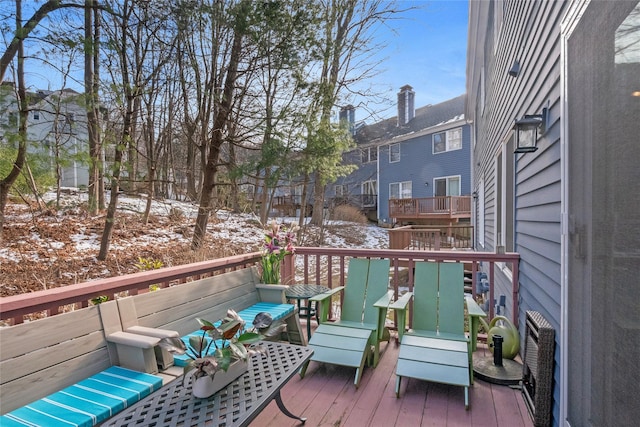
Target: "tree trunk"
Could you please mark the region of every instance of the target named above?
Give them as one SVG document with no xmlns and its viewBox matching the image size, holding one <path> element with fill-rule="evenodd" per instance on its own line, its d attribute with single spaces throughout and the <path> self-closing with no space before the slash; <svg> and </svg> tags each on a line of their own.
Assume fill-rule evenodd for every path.
<svg viewBox="0 0 640 427">
<path fill-rule="evenodd" d="M 99 169 L 100 169 L 99 131 L 97 109 L 97 85 L 95 81 L 94 65 L 96 65 L 95 58 L 97 54 L 97 45 L 94 40 L 93 9 L 94 4 L 93 0 L 85 0 L 85 33 L 84 76 L 85 94 L 87 101 L 87 111 L 88 141 L 90 158 L 89 165 L 88 190 L 88 207 L 89 215 L 93 216 L 97 214 L 99 206 L 99 187 L 97 184 L 100 179 Z"/>
<path fill-rule="evenodd" d="M 212 204 L 215 199 L 215 184 L 220 152 L 220 148 L 225 139 L 223 133 L 226 124 L 229 116 L 232 104 L 234 92 L 234 88 L 237 78 L 240 56 L 242 48 L 242 40 L 243 36 L 237 25 L 234 31 L 234 38 L 224 88 L 223 96 L 218 109 L 215 115 L 212 138 L 208 153 L 206 166 L 204 169 L 204 175 L 200 201 L 191 248 L 195 250 L 201 247 L 204 241 L 206 233 L 206 229 Z"/>
<path fill-rule="evenodd" d="M 320 226 L 322 224 L 324 215 L 324 186 L 322 182 L 321 172 L 319 170 L 315 172 L 314 189 L 314 196 L 313 210 L 311 219 L 310 223 L 316 225 Z"/>
<path fill-rule="evenodd" d="M 9 194 L 9 191 L 21 172 L 26 160 L 27 134 L 28 101 L 26 95 L 26 87 L 24 77 L 24 54 L 23 39 L 19 39 L 17 43 L 18 63 L 17 70 L 19 110 L 18 149 L 17 155 L 10 172 L 0 183 L 0 243 L 3 243 L 3 231 L 5 220 L 4 213 Z M 22 31 L 21 23 L 22 19 L 21 0 L 16 0 L 16 35 Z"/>
</svg>

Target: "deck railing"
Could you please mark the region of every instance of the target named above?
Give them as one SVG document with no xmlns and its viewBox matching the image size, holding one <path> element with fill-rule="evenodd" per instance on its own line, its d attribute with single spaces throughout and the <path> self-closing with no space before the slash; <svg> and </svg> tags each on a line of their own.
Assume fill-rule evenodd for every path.
<svg viewBox="0 0 640 427">
<path fill-rule="evenodd" d="M 473 235 L 474 237 L 474 228 L 470 225 L 442 226 L 415 225 L 397 227 L 389 230 L 389 249 L 396 249 L 427 250 L 453 249 L 472 249 L 474 246 Z"/>
<path fill-rule="evenodd" d="M 389 199 L 389 216 L 392 218 L 417 218 L 421 216 L 436 217 L 468 217 L 471 213 L 471 196 L 438 196 L 436 197 L 397 199 Z"/>
<path fill-rule="evenodd" d="M 518 320 L 518 269 L 519 255 L 515 253 L 500 254 L 485 252 L 459 251 L 422 251 L 379 249 L 349 249 L 306 247 L 298 247 L 295 255 L 287 258 L 283 266 L 283 284 L 306 283 L 320 284 L 330 287 L 345 285 L 349 258 L 356 257 L 389 258 L 393 268 L 390 286 L 396 298 L 404 290 L 413 290 L 413 266 L 416 261 L 461 262 L 470 269 L 472 281 L 472 291 L 476 290 L 475 281 L 482 262 L 491 284 L 495 283 L 496 268 L 503 263 L 511 264 L 512 282 L 512 320 L 517 326 Z M 121 276 L 9 297 L 0 298 L 0 318 L 10 324 L 22 323 L 27 315 L 55 315 L 64 311 L 88 306 L 94 298 L 104 295 L 111 299 L 123 294 L 132 295 L 142 292 L 149 292 L 150 286 L 164 287 L 177 286 L 183 283 L 221 273 L 258 264 L 260 253 L 255 252 L 225 258 Z M 494 286 L 490 286 L 489 300 L 493 301 Z M 489 315 L 493 318 L 493 305 L 489 304 Z"/>
</svg>

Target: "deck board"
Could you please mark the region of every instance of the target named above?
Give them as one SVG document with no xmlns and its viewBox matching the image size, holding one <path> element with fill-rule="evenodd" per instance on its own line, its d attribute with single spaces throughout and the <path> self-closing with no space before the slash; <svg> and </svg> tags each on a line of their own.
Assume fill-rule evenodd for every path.
<svg viewBox="0 0 640 427">
<path fill-rule="evenodd" d="M 412 426 L 518 426 L 531 427 L 533 424 L 520 391 L 509 387 L 492 384 L 477 379 L 470 389 L 470 410 L 464 409 L 464 387 L 433 383 L 410 378 L 403 378 L 399 398 L 395 398 L 395 366 L 400 348 L 393 337 L 389 344 L 382 342 L 380 364 L 374 369 L 366 367 L 358 390 L 353 383 L 355 368 L 311 362 L 304 378 L 294 376 L 281 392 L 286 407 L 293 413 L 307 418 L 305 427 Z M 298 422 L 283 415 L 274 401 L 251 423 L 252 427 L 275 426 L 299 426 Z M 485 351 L 481 344 L 479 352 Z"/>
</svg>

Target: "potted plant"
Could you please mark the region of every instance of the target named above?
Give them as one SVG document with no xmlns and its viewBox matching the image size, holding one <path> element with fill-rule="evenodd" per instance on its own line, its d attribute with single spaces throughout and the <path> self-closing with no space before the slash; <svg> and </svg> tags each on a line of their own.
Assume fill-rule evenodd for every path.
<svg viewBox="0 0 640 427">
<path fill-rule="evenodd" d="M 296 240 L 295 233 L 298 227 L 293 225 L 288 228 L 284 227 L 279 223 L 274 220 L 270 222 L 269 227 L 265 232 L 264 239 L 263 254 L 261 260 L 262 273 L 261 277 L 262 283 L 269 284 L 280 284 L 280 275 L 281 263 L 287 254 L 293 254 L 295 250 L 293 246 Z"/>
<path fill-rule="evenodd" d="M 191 359 L 184 367 L 183 383 L 189 376 L 192 382 L 192 392 L 195 397 L 206 398 L 218 391 L 248 370 L 248 359 L 254 354 L 265 353 L 265 347 L 255 344 L 259 341 L 279 336 L 286 326 L 282 323 L 274 322 L 270 314 L 262 312 L 255 316 L 252 327 L 245 329 L 245 321 L 233 310 L 228 310 L 227 316 L 215 324 L 201 318 L 196 319 L 200 325 L 201 334 L 190 336 L 188 346 L 179 338 L 163 338 L 159 344 L 173 354 L 185 354 Z"/>
</svg>

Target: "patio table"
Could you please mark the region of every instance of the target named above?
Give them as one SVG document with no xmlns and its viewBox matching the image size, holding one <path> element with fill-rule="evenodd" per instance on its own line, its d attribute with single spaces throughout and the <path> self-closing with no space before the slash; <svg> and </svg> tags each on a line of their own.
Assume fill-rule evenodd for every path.
<svg viewBox="0 0 640 427">
<path fill-rule="evenodd" d="M 316 307 L 312 306 L 312 304 L 308 299 L 312 297 L 330 291 L 331 289 L 325 286 L 309 284 L 299 284 L 290 286 L 285 292 L 285 297 L 288 299 L 293 299 L 297 300 L 299 315 L 306 318 L 307 322 L 307 339 L 310 339 L 311 333 L 311 326 L 310 321 L 313 316 L 317 316 Z M 303 300 L 307 300 L 306 306 L 302 306 L 301 301 Z"/>
<path fill-rule="evenodd" d="M 303 423 L 306 419 L 293 414 L 285 407 L 279 391 L 299 370 L 304 363 L 311 358 L 313 352 L 312 348 L 277 342 L 261 342 L 267 349 L 267 355 L 258 354 L 251 357 L 248 371 L 225 388 L 206 399 L 194 398 L 191 393 L 191 381 L 186 381 L 184 385 L 181 376 L 159 390 L 105 422 L 102 426 L 134 426 L 138 427 L 149 426 L 246 426 L 274 399 L 282 412 L 289 417 L 299 420 Z"/>
</svg>

